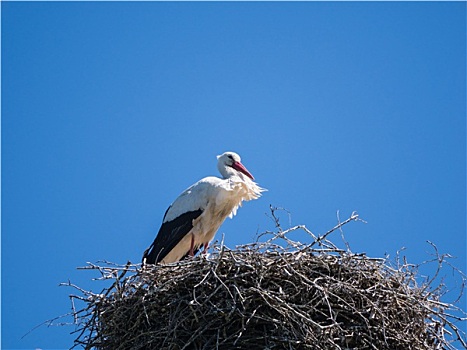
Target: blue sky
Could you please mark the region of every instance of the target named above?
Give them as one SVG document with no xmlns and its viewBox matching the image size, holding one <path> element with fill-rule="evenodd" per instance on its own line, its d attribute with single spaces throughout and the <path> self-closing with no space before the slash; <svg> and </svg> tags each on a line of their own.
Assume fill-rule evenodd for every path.
<svg viewBox="0 0 467 350">
<path fill-rule="evenodd" d="M 73 327 L 42 327 L 20 338 L 37 324 L 70 311 L 69 290 L 57 285 L 68 280 L 97 292 L 103 285 L 92 282 L 93 273 L 75 270 L 89 261 L 138 262 L 157 232 L 166 208 L 182 190 L 206 175 L 217 175 L 215 156 L 229 149 L 238 152 L 261 186 L 269 189 L 260 200 L 245 204 L 233 221 L 228 219 L 217 234 L 225 233 L 225 243 L 231 247 L 254 240 L 255 233 L 274 228 L 267 215 L 270 205 L 287 208 L 291 214 L 290 224 L 304 224 L 316 234 L 335 226 L 337 210 L 343 220 L 355 209 L 368 223 L 350 223 L 344 231 L 352 249 L 375 257 L 392 256 L 402 247 L 410 262 L 419 263 L 432 257 L 428 239 L 437 245 L 440 251 L 455 256 L 451 263 L 466 272 L 466 30 L 466 3 L 419 2 L 351 3 L 333 2 L 271 3 L 72 2 L 60 3 L 2 2 L 2 349 L 57 349 L 71 347 Z M 449 289 L 460 288 L 447 269 Z M 289 218 L 282 214 L 283 227 L 289 227 Z"/>
</svg>

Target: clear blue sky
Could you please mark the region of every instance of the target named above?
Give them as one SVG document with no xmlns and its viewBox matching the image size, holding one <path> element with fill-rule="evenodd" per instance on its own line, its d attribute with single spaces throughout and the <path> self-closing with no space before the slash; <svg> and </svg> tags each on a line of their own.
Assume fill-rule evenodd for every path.
<svg viewBox="0 0 467 350">
<path fill-rule="evenodd" d="M 74 291 L 57 285 L 68 280 L 97 292 L 102 288 L 89 280 L 96 275 L 74 269 L 90 261 L 139 262 L 143 251 L 154 239 L 166 208 L 185 188 L 204 176 L 217 174 L 215 156 L 229 149 L 238 152 L 261 186 L 269 189 L 261 199 L 244 205 L 234 220 L 227 220 L 218 233 L 230 247 L 254 240 L 255 233 L 274 228 L 267 216 L 270 204 L 287 208 L 291 213 L 291 224 L 304 224 L 316 234 L 335 226 L 338 209 L 343 220 L 355 209 L 369 224 L 353 223 L 345 227 L 345 234 L 353 250 L 375 257 L 392 256 L 403 246 L 410 262 L 421 263 L 432 251 L 426 240 L 434 242 L 440 251 L 458 257 L 451 262 L 466 272 L 466 3 L 419 2 L 351 3 L 324 2 L 300 3 L 228 3 L 2 2 L 2 349 L 67 348 L 73 344 L 73 327 L 41 327 L 21 340 L 21 336 L 41 322 L 70 311 L 68 294 Z M 459 287 L 449 274 L 447 281 L 452 290 Z M 290 223 L 283 215 L 284 228 Z"/>
</svg>

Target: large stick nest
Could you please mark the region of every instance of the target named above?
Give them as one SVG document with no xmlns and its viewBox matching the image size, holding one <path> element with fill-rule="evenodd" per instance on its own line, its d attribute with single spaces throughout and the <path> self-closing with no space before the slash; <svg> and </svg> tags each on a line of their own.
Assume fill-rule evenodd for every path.
<svg viewBox="0 0 467 350">
<path fill-rule="evenodd" d="M 84 296 L 72 296 L 73 301 L 77 298 L 85 302 L 85 307 L 77 312 L 73 303 L 75 320 L 80 325 L 75 345 L 90 349 L 336 349 L 455 349 L 451 342 L 455 340 L 465 347 L 465 336 L 455 325 L 456 318 L 450 315 L 453 310 L 460 311 L 455 306 L 441 302 L 439 289 L 427 284 L 417 285 L 417 268 L 403 262 L 392 268 L 386 259 L 373 259 L 361 254 L 339 249 L 325 237 L 337 227 L 318 238 L 304 227 L 298 226 L 286 231 L 301 229 L 313 236 L 313 243 L 305 244 L 289 241 L 281 230 L 266 241 L 240 246 L 232 250 L 221 244 L 216 244 L 210 257 L 200 256 L 174 264 L 144 266 L 128 264 L 124 266 L 90 264 L 87 268 L 99 270 L 104 278 L 114 278 L 114 284 L 98 295 L 78 288 Z M 339 226 L 359 217 L 354 215 Z M 284 247 L 276 243 L 285 239 Z"/>
</svg>

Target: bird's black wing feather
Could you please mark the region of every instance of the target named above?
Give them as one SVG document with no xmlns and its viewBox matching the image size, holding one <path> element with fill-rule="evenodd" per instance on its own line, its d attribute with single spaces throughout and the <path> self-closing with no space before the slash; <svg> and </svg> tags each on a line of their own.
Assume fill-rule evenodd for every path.
<svg viewBox="0 0 467 350">
<path fill-rule="evenodd" d="M 155 264 L 163 260 L 168 253 L 174 248 L 193 227 L 193 220 L 200 216 L 204 210 L 199 209 L 197 210 L 188 212 L 181 215 L 171 221 L 163 223 L 154 241 L 148 249 L 143 253 L 143 263 L 150 264 Z"/>
</svg>

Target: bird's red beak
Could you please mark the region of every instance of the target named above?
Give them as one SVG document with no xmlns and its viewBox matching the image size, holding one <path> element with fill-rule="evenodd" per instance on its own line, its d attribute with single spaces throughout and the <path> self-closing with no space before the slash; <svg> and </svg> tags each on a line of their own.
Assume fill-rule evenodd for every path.
<svg viewBox="0 0 467 350">
<path fill-rule="evenodd" d="M 248 171 L 242 163 L 238 162 L 234 162 L 232 165 L 233 168 L 249 177 L 250 179 L 254 180 L 254 178 L 252 174 Z"/>
</svg>

